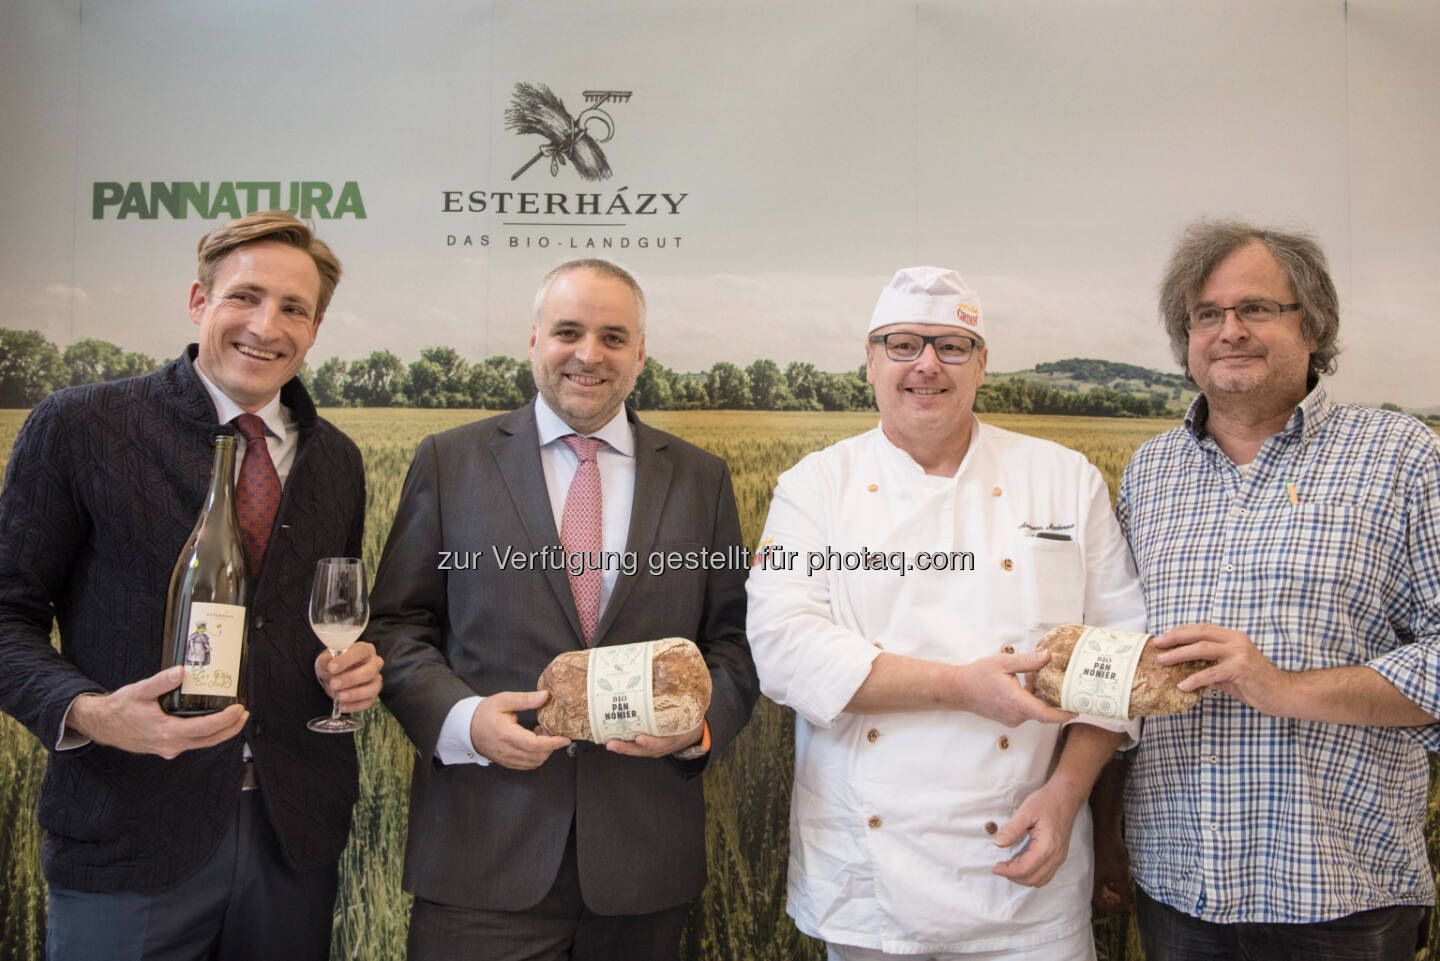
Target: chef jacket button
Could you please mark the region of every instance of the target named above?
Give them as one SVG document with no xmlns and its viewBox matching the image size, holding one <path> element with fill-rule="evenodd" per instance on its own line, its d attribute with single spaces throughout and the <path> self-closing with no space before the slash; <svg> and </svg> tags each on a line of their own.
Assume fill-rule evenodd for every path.
<svg viewBox="0 0 1440 961">
<path fill-rule="evenodd" d="M 872 728 L 867 733 L 866 738 L 872 743 L 876 742 L 880 736 L 880 732 L 876 729 Z"/>
<path fill-rule="evenodd" d="M 997 497 L 1002 495 L 1002 491 L 1001 487 L 997 486 L 992 489 L 992 494 Z"/>
<path fill-rule="evenodd" d="M 1015 654 L 1015 649 L 1013 645 L 1005 644 L 1007 645 L 1002 646 L 1001 651 L 1004 654 Z"/>
<path fill-rule="evenodd" d="M 1009 748 L 1010 744 L 1008 736 L 1001 736 L 998 740 L 997 745 L 1000 750 L 1006 750 Z"/>
<path fill-rule="evenodd" d="M 998 831 L 998 825 L 992 821 L 988 821 L 984 826 L 984 830 L 987 835 L 995 835 Z"/>
<path fill-rule="evenodd" d="M 572 758 L 576 756 L 578 749 L 578 745 L 572 742 L 566 749 L 566 754 Z"/>
<path fill-rule="evenodd" d="M 875 492 L 878 491 L 878 484 L 873 483 L 869 484 L 867 489 L 871 492 Z"/>
<path fill-rule="evenodd" d="M 1006 558 L 1002 560 L 1002 567 L 1004 570 L 1009 571 L 1013 569 L 1013 564 L 1012 559 Z"/>
<path fill-rule="evenodd" d="M 881 827 L 883 823 L 882 819 L 877 816 L 871 816 L 867 822 L 868 826 L 873 829 L 877 829 Z"/>
</svg>

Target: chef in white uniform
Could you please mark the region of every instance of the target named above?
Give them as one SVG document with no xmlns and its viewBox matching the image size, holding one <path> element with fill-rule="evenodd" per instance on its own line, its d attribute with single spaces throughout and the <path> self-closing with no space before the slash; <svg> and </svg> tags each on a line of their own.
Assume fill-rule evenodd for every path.
<svg viewBox="0 0 1440 961">
<path fill-rule="evenodd" d="M 1083 455 L 1055 444 L 981 424 L 972 408 L 988 359 L 980 301 L 954 271 L 918 266 L 899 271 L 880 297 L 869 326 L 865 368 L 880 410 L 880 427 L 810 455 L 780 477 L 750 579 L 748 631 L 764 694 L 798 712 L 787 908 L 800 930 L 829 942 L 831 959 L 868 961 L 894 955 L 968 959 L 1094 959 L 1090 914 L 1092 847 L 1087 795 L 1103 763 L 1132 740 L 1138 726 L 1085 718 L 1050 708 L 1019 683 L 1049 657 L 1033 649 L 1046 629 L 1066 622 L 1142 631 L 1146 615 L 1131 556 L 1116 524 L 1103 478 Z"/>
</svg>

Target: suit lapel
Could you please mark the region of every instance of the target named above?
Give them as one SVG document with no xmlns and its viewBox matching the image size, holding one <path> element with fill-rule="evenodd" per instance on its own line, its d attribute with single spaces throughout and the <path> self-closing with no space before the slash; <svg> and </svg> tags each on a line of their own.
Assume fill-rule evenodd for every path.
<svg viewBox="0 0 1440 961">
<path fill-rule="evenodd" d="M 592 639 L 592 646 L 603 643 L 604 636 L 622 608 L 655 543 L 665 500 L 673 473 L 673 465 L 665 435 L 645 425 L 627 407 L 627 416 L 634 427 L 636 438 L 636 472 L 626 550 L 637 558 L 637 572 L 634 576 L 620 572 Z"/>
<path fill-rule="evenodd" d="M 539 453 L 538 433 L 533 402 L 504 416 L 491 443 L 493 454 L 519 519 L 533 549 L 558 548 L 560 544 Z M 570 624 L 580 647 L 584 647 L 583 636 L 567 573 L 562 569 L 548 568 L 542 572 Z"/>
</svg>

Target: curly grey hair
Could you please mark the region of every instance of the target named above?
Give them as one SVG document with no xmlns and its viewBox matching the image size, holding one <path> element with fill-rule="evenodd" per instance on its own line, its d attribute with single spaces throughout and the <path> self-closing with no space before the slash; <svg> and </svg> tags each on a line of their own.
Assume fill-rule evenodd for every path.
<svg viewBox="0 0 1440 961">
<path fill-rule="evenodd" d="M 1312 388 L 1321 375 L 1334 373 L 1339 348 L 1337 341 L 1339 323 L 1338 298 L 1323 251 L 1311 236 L 1258 227 L 1237 220 L 1200 220 L 1186 227 L 1165 271 L 1160 292 L 1160 313 L 1176 360 L 1193 382 L 1188 365 L 1188 312 L 1204 283 L 1219 263 L 1234 252 L 1254 242 L 1262 243 L 1285 271 L 1301 308 L 1301 332 L 1317 346 L 1310 356 L 1307 382 Z"/>
</svg>

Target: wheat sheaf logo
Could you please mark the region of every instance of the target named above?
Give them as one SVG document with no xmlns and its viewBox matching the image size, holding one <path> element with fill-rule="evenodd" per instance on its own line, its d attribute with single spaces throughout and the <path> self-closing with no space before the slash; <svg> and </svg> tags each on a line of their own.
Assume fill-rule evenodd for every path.
<svg viewBox="0 0 1440 961">
<path fill-rule="evenodd" d="M 605 104 L 629 102 L 631 91 L 605 90 L 586 90 L 582 95 L 589 106 L 572 118 L 563 101 L 545 85 L 520 82 L 516 84 L 510 107 L 505 110 L 506 128 L 521 135 L 538 135 L 546 139 L 535 155 L 512 175 L 513 182 L 543 158 L 549 157 L 551 177 L 558 176 L 560 167 L 569 163 L 584 180 L 597 181 L 611 176 L 611 169 L 600 145 L 609 142 L 614 137 L 615 127 L 612 116 L 603 108 Z"/>
</svg>

